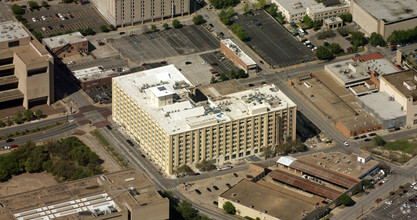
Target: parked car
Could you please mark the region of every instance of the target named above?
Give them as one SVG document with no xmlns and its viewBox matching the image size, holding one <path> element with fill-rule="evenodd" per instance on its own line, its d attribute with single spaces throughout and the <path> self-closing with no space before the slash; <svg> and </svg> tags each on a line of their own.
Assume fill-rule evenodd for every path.
<svg viewBox="0 0 417 220">
<path fill-rule="evenodd" d="M 110 125 L 106 125 L 106 127 L 108 130 L 112 130 L 112 127 Z"/>
<path fill-rule="evenodd" d="M 374 201 L 377 203 L 381 202 L 383 200 L 380 198 L 378 198 Z"/>
<path fill-rule="evenodd" d="M 8 143 L 13 142 L 15 140 L 11 138 L 9 138 L 5 141 Z"/>
<path fill-rule="evenodd" d="M 234 173 L 232 174 L 236 177 L 238 177 L 238 174 Z"/>
<path fill-rule="evenodd" d="M 376 136 L 378 134 L 374 133 L 370 133 L 369 136 Z"/>
<path fill-rule="evenodd" d="M 126 140 L 126 141 L 130 146 L 134 146 L 133 142 L 130 140 Z"/>
<path fill-rule="evenodd" d="M 219 188 L 218 187 L 214 185 L 213 187 L 215 190 L 219 190 Z"/>
<path fill-rule="evenodd" d="M 192 64 L 192 62 L 190 61 L 186 61 L 185 64 L 188 65 Z"/>
<path fill-rule="evenodd" d="M 357 136 L 356 136 L 352 139 L 357 140 L 361 138 Z"/>
<path fill-rule="evenodd" d="M 379 186 L 383 185 L 383 182 L 379 182 L 378 185 Z"/>
<path fill-rule="evenodd" d="M 359 137 L 361 138 L 366 138 L 367 136 L 366 135 L 362 135 L 362 136 Z"/>
<path fill-rule="evenodd" d="M 364 139 L 365 142 L 368 142 L 372 140 L 369 138 Z"/>
<path fill-rule="evenodd" d="M 232 188 L 232 186 L 228 183 L 226 183 L 226 185 L 228 188 Z"/>
<path fill-rule="evenodd" d="M 207 191 L 210 192 L 212 192 L 210 188 L 207 187 Z"/>
<path fill-rule="evenodd" d="M 121 35 L 125 34 L 125 32 L 119 32 L 119 35 Z"/>
<path fill-rule="evenodd" d="M 217 206 L 218 204 L 218 202 L 217 201 L 213 201 L 213 204 Z"/>
<path fill-rule="evenodd" d="M 211 66 L 218 66 L 218 64 L 216 63 L 211 63 Z"/>
<path fill-rule="evenodd" d="M 195 192 L 200 195 L 202 194 L 200 190 L 196 189 L 195 188 Z"/>
</svg>

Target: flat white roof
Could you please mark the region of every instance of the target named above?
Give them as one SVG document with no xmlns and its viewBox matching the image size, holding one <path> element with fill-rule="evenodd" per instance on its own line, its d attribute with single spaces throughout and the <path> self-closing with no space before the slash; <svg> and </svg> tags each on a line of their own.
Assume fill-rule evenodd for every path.
<svg viewBox="0 0 417 220">
<path fill-rule="evenodd" d="M 370 75 L 368 71 L 378 72 L 380 75 L 384 75 L 392 73 L 398 72 L 398 69 L 386 59 L 377 59 L 371 60 L 364 62 L 358 61 L 354 61 L 351 59 L 342 61 L 326 65 L 329 69 L 341 79 L 347 85 L 358 81 L 370 79 Z"/>
<path fill-rule="evenodd" d="M 396 101 L 390 97 L 387 93 L 383 92 L 378 92 L 380 93 L 374 93 L 370 94 L 359 97 L 357 98 L 363 103 L 382 119 L 387 120 L 394 119 L 396 118 L 405 116 L 405 113 L 403 113 L 401 104 Z"/>
<path fill-rule="evenodd" d="M 319 4 L 314 0 L 300 0 L 296 1 L 292 0 L 275 0 L 275 1 L 291 14 L 297 14 L 301 13 L 306 12 L 306 9 L 311 6 L 314 5 Z"/>
<path fill-rule="evenodd" d="M 251 108 L 257 109 L 257 104 L 267 109 L 266 111 L 274 111 L 297 106 L 287 96 L 274 85 L 266 85 L 262 87 L 243 91 L 222 96 L 213 97 L 209 99 L 207 103 L 202 106 L 196 106 L 188 99 L 189 89 L 194 87 L 174 65 L 170 65 L 162 67 L 113 78 L 113 86 L 117 85 L 129 95 L 134 100 L 169 134 L 173 134 L 191 130 L 196 128 L 209 126 L 215 124 L 247 117 L 252 116 L 251 112 Z M 173 104 L 157 107 L 148 96 L 149 88 L 157 88 L 163 85 L 171 87 L 172 91 L 182 98 L 175 100 Z M 265 112 L 255 112 L 254 115 Z"/>
<path fill-rule="evenodd" d="M 291 163 L 297 160 L 296 158 L 289 156 L 281 156 L 277 161 L 277 163 L 287 166 L 290 166 Z"/>
<path fill-rule="evenodd" d="M 29 35 L 21 25 L 17 22 L 11 21 L 6 21 L 8 22 L 4 22 L 0 23 L 0 42 L 2 42 L 16 40 L 29 37 Z"/>
<path fill-rule="evenodd" d="M 170 85 L 159 85 L 161 86 L 157 86 L 149 88 L 148 90 L 152 93 L 157 97 L 162 97 L 175 94 L 175 92 L 171 87 Z"/>
<path fill-rule="evenodd" d="M 354 2 L 359 5 L 359 6 L 370 14 L 370 15 L 379 20 L 383 20 L 387 23 L 394 22 L 415 17 L 417 17 L 417 5 L 415 0 L 404 0 L 400 1 L 396 0 L 355 0 Z"/>
<path fill-rule="evenodd" d="M 51 49 L 52 49 L 64 46 L 68 44 L 73 44 L 85 41 L 87 41 L 87 39 L 79 32 L 76 32 L 72 33 L 63 35 L 55 36 L 56 37 L 43 38 L 42 41 Z"/>
<path fill-rule="evenodd" d="M 244 62 L 247 66 L 256 65 L 256 62 L 254 61 L 245 53 L 230 39 L 225 39 L 220 42 L 222 43 L 227 47 L 238 57 Z"/>
</svg>

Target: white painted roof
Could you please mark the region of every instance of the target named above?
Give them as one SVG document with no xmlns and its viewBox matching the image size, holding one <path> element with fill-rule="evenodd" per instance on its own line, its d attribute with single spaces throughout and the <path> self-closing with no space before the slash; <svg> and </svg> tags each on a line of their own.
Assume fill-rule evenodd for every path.
<svg viewBox="0 0 417 220">
<path fill-rule="evenodd" d="M 56 37 L 43 38 L 42 41 L 51 49 L 57 48 L 69 44 L 73 44 L 85 41 L 87 41 L 87 39 L 79 32 L 76 32 L 72 33 L 63 35 L 55 36 Z"/>
<path fill-rule="evenodd" d="M 16 40 L 29 37 L 29 35 L 21 25 L 17 22 L 11 21 L 6 21 L 8 22 L 4 22 L 0 23 L 0 42 Z"/>
<path fill-rule="evenodd" d="M 277 163 L 287 166 L 291 166 L 289 165 L 296 160 L 297 160 L 296 158 L 289 156 L 281 156 L 277 161 Z"/>
<path fill-rule="evenodd" d="M 252 65 L 256 65 L 256 62 L 254 61 L 245 53 L 230 39 L 225 39 L 221 41 L 225 46 L 226 46 L 238 57 L 248 66 Z"/>
<path fill-rule="evenodd" d="M 171 87 L 170 85 L 159 85 L 161 86 L 157 86 L 149 88 L 148 90 L 153 93 L 157 98 L 175 94 L 175 92 Z"/>
</svg>

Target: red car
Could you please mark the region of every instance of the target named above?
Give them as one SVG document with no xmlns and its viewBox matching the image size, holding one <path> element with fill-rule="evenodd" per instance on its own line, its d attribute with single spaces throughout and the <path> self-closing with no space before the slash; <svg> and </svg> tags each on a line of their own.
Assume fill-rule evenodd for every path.
<svg viewBox="0 0 417 220">
<path fill-rule="evenodd" d="M 264 63 L 261 59 L 260 62 L 261 64 L 265 64 Z"/>
<path fill-rule="evenodd" d="M 382 182 L 380 182 L 379 181 L 378 186 L 380 186 L 384 183 Z"/>
<path fill-rule="evenodd" d="M 211 63 L 211 66 L 218 66 L 218 64 L 216 63 Z"/>
<path fill-rule="evenodd" d="M 147 66 L 149 64 L 146 63 L 144 63 L 140 66 Z"/>
<path fill-rule="evenodd" d="M 15 144 L 11 145 L 11 148 L 16 148 L 20 146 L 18 145 Z"/>
<path fill-rule="evenodd" d="M 381 202 L 383 200 L 380 198 L 378 198 L 374 201 L 377 203 Z"/>
</svg>

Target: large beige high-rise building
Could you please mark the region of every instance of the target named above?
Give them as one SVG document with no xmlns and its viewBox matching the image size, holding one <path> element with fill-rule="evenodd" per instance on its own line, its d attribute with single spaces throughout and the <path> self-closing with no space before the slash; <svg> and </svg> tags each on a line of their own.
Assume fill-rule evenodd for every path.
<svg viewBox="0 0 417 220">
<path fill-rule="evenodd" d="M 137 141 L 142 149 L 168 174 L 172 174 L 174 169 L 184 164 L 192 164 L 204 160 L 212 160 L 219 164 L 252 155 L 259 155 L 263 147 L 277 144 L 289 139 L 294 140 L 296 136 L 296 114 L 297 106 L 278 88 L 274 85 L 265 85 L 261 87 L 243 91 L 243 88 L 232 81 L 196 88 L 172 65 L 113 78 L 112 89 L 112 107 L 113 119 L 124 127 L 127 132 Z"/>
<path fill-rule="evenodd" d="M 190 14 L 190 0 L 92 0 L 91 2 L 109 23 L 115 26 L 125 26 L 132 25 L 149 21 L 162 20 L 167 18 L 171 18 L 175 16 L 182 16 Z"/>
<path fill-rule="evenodd" d="M 17 22 L 10 21 L 0 23 L 0 103 L 1 109 L 18 105 L 22 105 L 26 108 L 39 104 L 51 104 L 54 99 L 54 61 L 52 57 L 41 43 L 35 39 L 28 31 Z"/>
</svg>

